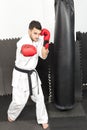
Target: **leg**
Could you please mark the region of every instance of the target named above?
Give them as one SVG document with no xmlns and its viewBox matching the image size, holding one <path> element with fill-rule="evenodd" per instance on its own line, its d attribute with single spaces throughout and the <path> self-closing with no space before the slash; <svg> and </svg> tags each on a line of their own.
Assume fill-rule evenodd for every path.
<svg viewBox="0 0 87 130">
<path fill-rule="evenodd" d="M 23 92 L 25 93 L 20 92 L 20 94 L 18 94 L 16 93 L 14 97 L 13 95 L 13 98 L 8 110 L 7 115 L 8 113 L 8 121 L 11 122 L 16 120 L 16 119 L 19 115 L 23 109 L 27 101 L 28 97 L 28 92 Z"/>
<path fill-rule="evenodd" d="M 36 115 L 38 124 L 41 124 L 43 128 L 44 129 L 48 128 L 48 116 L 46 108 L 44 101 L 44 98 L 41 86 L 39 86 L 39 96 L 37 93 L 37 87 L 33 92 L 33 96 L 31 97 L 34 102 L 35 100 L 36 104 Z"/>
<path fill-rule="evenodd" d="M 16 119 L 19 115 L 23 109 L 28 99 L 29 95 L 29 90 L 28 81 L 26 75 L 22 74 L 20 76 L 20 73 L 17 74 L 19 75 L 15 74 L 14 77 L 15 77 L 13 81 L 15 81 L 13 83 L 15 84 L 12 84 L 16 87 L 13 87 L 12 96 L 12 101 L 8 109 L 7 116 L 8 114 L 8 120 L 11 122 L 15 120 L 16 120 Z"/>
</svg>

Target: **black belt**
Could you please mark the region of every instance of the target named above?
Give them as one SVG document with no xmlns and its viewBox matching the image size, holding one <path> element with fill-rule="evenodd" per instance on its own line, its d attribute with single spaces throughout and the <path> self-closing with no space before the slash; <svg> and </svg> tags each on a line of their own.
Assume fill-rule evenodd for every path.
<svg viewBox="0 0 87 130">
<path fill-rule="evenodd" d="M 32 86 L 31 79 L 31 75 L 34 71 L 36 74 L 36 71 L 34 70 L 27 70 L 21 69 L 15 66 L 15 69 L 21 72 L 29 74 L 28 75 L 28 79 L 30 90 L 30 95 L 32 95 Z"/>
</svg>

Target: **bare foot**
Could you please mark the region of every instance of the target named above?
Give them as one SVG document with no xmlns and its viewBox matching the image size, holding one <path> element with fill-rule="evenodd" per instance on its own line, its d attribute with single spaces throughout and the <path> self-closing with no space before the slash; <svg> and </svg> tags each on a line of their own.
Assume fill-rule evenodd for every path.
<svg viewBox="0 0 87 130">
<path fill-rule="evenodd" d="M 11 122 L 13 122 L 13 120 L 11 120 L 8 116 L 8 121 Z"/>
<path fill-rule="evenodd" d="M 46 123 L 42 124 L 43 129 L 46 129 L 50 126 Z"/>
</svg>

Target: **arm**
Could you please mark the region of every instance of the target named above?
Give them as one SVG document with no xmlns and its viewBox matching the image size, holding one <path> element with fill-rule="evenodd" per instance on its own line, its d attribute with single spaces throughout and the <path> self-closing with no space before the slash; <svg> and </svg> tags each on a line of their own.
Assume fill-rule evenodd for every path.
<svg viewBox="0 0 87 130">
<path fill-rule="evenodd" d="M 49 51 L 50 50 L 46 49 L 43 45 L 42 50 L 42 58 L 45 59 L 47 58 Z"/>
</svg>

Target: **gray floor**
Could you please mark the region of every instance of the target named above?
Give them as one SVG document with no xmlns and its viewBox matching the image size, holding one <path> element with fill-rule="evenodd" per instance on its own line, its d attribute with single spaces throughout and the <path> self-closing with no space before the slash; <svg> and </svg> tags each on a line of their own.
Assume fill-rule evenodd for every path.
<svg viewBox="0 0 87 130">
<path fill-rule="evenodd" d="M 86 98 L 84 99 L 80 102 L 76 102 L 74 108 L 71 110 L 65 111 L 61 111 L 57 109 L 56 108 L 53 103 L 46 104 L 49 116 L 49 128 L 46 130 L 87 130 L 87 100 Z M 2 106 L 2 110 L 0 112 L 0 130 L 42 130 L 42 127 L 41 126 L 37 124 L 35 114 L 35 105 L 33 104 L 27 104 L 27 105 L 19 117 L 15 122 L 11 123 L 8 122 L 6 116 L 7 104 L 8 105 L 10 101 L 6 97 L 1 99 L 3 103 L 2 102 L 1 108 Z M 7 103 L 6 107 L 5 108 L 5 103 L 4 101 L 8 102 Z M 4 114 L 5 116 L 3 116 L 3 112 Z"/>
</svg>

